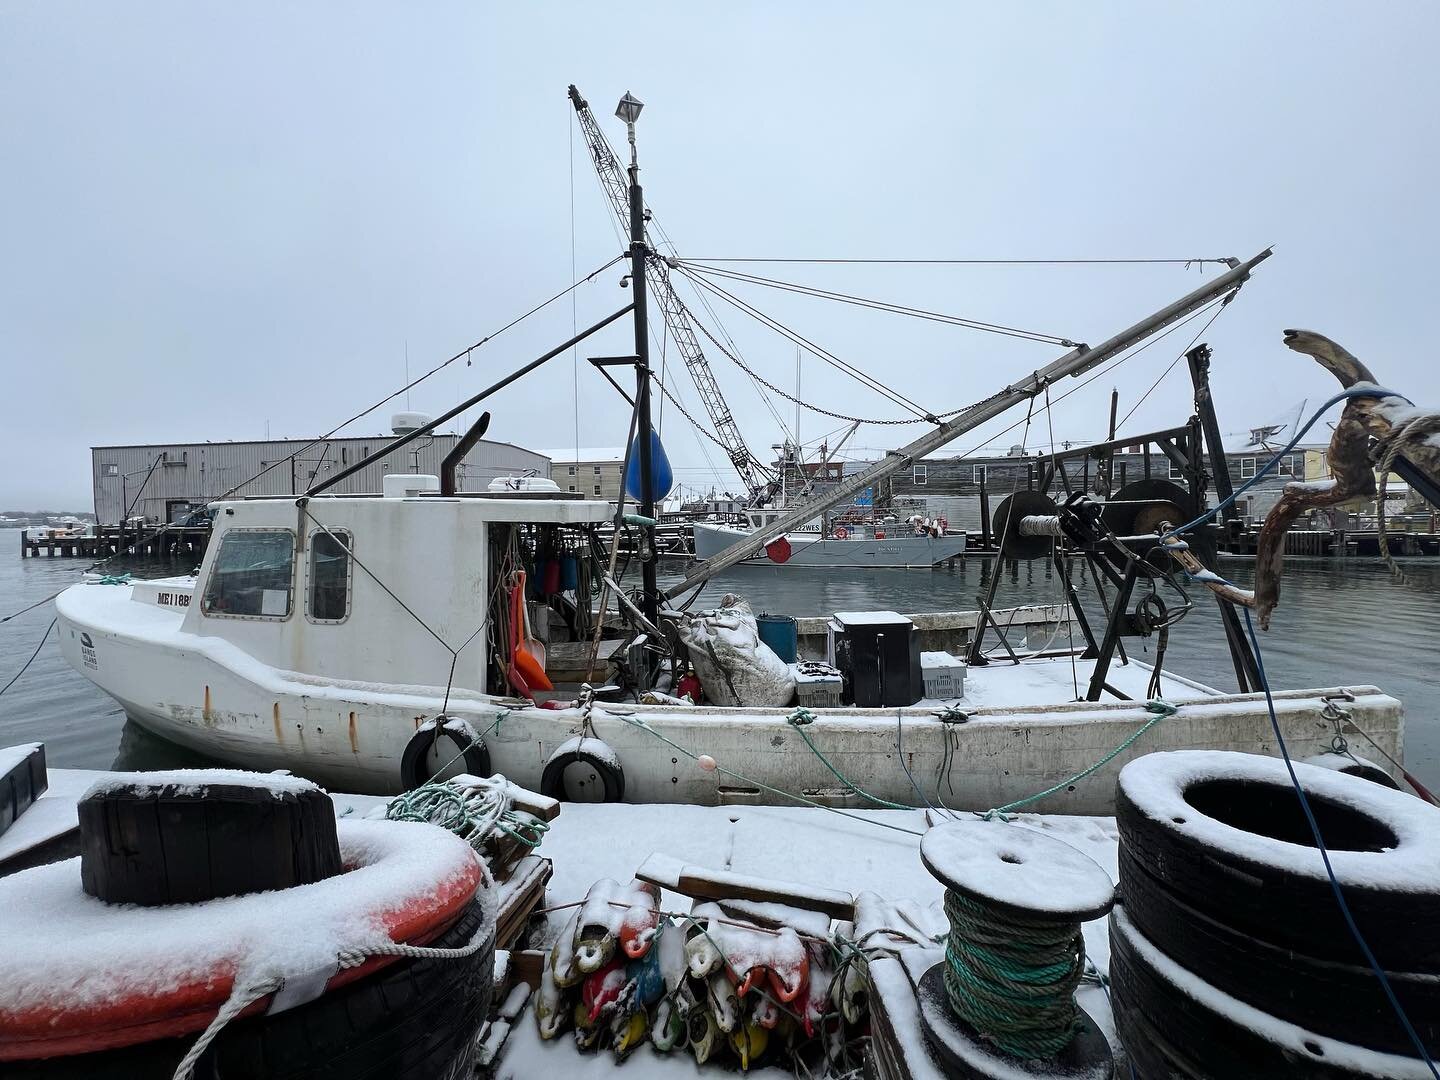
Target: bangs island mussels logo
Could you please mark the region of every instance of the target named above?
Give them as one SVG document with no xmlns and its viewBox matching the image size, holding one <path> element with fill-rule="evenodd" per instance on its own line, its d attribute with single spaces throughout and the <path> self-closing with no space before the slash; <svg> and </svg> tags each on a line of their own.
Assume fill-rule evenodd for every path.
<svg viewBox="0 0 1440 1080">
<path fill-rule="evenodd" d="M 98 669 L 98 662 L 97 653 L 92 640 L 88 632 L 82 632 L 80 636 L 82 662 L 87 668 Z"/>
</svg>

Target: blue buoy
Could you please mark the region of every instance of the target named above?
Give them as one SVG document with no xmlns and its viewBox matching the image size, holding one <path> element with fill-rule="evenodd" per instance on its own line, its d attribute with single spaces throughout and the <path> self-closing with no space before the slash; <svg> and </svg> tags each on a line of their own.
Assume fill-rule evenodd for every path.
<svg viewBox="0 0 1440 1080">
<path fill-rule="evenodd" d="M 674 485 L 673 470 L 657 433 L 653 429 L 649 432 L 651 464 L 651 497 L 654 502 L 667 497 Z M 637 502 L 643 501 L 644 495 L 641 486 L 639 433 L 630 449 L 630 457 L 625 478 L 625 489 L 628 495 Z"/>
</svg>

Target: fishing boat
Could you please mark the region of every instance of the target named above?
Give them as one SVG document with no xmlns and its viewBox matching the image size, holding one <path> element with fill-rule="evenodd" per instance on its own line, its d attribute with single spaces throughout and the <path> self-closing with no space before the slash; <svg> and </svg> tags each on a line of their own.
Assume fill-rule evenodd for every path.
<svg viewBox="0 0 1440 1080">
<path fill-rule="evenodd" d="M 947 531 L 943 525 L 894 521 L 886 523 L 842 522 L 834 525 L 827 536 L 817 527 L 789 532 L 768 541 L 767 549 L 742 561 L 738 565 L 779 565 L 834 569 L 875 568 L 931 568 L 955 558 L 965 551 L 966 533 Z M 768 508 L 747 511 L 748 527 L 698 521 L 694 525 L 694 546 L 696 559 L 710 559 L 761 531 L 782 516 L 783 510 Z"/>
<path fill-rule="evenodd" d="M 1078 492 L 1060 506 L 1039 490 L 1017 492 L 995 515 L 1004 558 L 1052 558 L 1063 595 L 1047 608 L 998 608 L 994 588 L 976 612 L 810 614 L 796 623 L 794 657 L 756 646 L 744 655 L 775 676 L 758 694 L 718 654 L 752 631 L 738 601 L 709 617 L 689 610 L 702 585 L 971 430 L 1230 298 L 1270 252 L 1261 252 L 1095 346 L 1080 345 L 974 404 L 923 419 L 930 429 L 863 471 L 760 517 L 746 536 L 695 562 L 677 583 L 658 586 L 654 526 L 668 471 L 650 413 L 652 383 L 647 298 L 652 291 L 677 341 L 696 341 L 694 318 L 668 284 L 673 263 L 650 245 L 633 134 L 640 103 L 627 95 L 619 112 L 631 130 L 628 180 L 603 139 L 591 144 L 618 209 L 629 208 L 628 303 L 478 394 L 296 496 L 217 500 L 212 539 L 196 576 L 137 582 L 100 578 L 68 588 L 55 602 L 64 656 L 146 729 L 227 762 L 258 769 L 287 768 L 348 791 L 393 792 L 446 772 L 501 773 L 526 786 L 571 799 L 706 804 L 789 801 L 825 805 L 922 805 L 939 794 L 968 809 L 1003 807 L 1049 784 L 1047 810 L 1111 813 L 1116 773 L 1137 752 L 1198 746 L 1266 753 L 1274 751 L 1267 707 L 1225 583 L 1198 578 L 1220 605 L 1240 693 L 1223 693 L 1161 665 L 1167 631 L 1192 605 L 1166 563 L 1168 547 L 1202 552 L 1204 528 L 1189 520 L 1204 498 L 1201 421 L 1153 436 L 1169 458 L 1185 462 L 1191 490 L 1100 501 Z M 526 483 L 467 493 L 456 482 L 457 463 L 490 422 L 486 412 L 457 443 L 438 476 L 390 476 L 375 497 L 329 495 L 337 481 L 396 452 L 628 316 L 634 354 L 596 359 L 596 366 L 634 369 L 633 432 L 624 472 L 634 503 L 628 507 Z M 1375 687 L 1317 687 L 1277 693 L 1276 722 L 1299 753 L 1318 754 L 1340 733 L 1336 701 L 1381 754 L 1398 760 L 1403 744 L 1402 704 Z M 1069 566 L 1083 558 L 1110 584 L 1103 629 L 1089 626 Z M 922 686 L 925 654 L 969 663 L 965 684 L 928 696 Z M 636 537 L 639 587 L 628 592 L 615 577 L 620 532 Z M 836 695 L 806 696 L 817 680 L 788 661 L 831 664 Z M 1124 639 L 1158 634 L 1155 664 L 1125 653 Z M 826 550 L 889 544 L 888 538 L 819 540 Z M 913 538 L 929 559 L 950 537 Z M 588 138 L 595 122 L 571 88 Z M 1098 779 L 1082 786 L 1066 782 L 1081 772 Z"/>
</svg>

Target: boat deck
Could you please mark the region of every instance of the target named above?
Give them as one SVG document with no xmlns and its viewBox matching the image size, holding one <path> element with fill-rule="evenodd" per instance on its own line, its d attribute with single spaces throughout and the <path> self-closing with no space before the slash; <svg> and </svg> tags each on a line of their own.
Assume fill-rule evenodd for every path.
<svg viewBox="0 0 1440 1080">
<path fill-rule="evenodd" d="M 948 704 L 974 708 L 1026 705 L 1058 705 L 1084 698 L 1095 667 L 1095 661 L 1068 656 L 1025 658 L 1017 665 L 1007 659 L 997 659 L 984 666 L 971 665 L 966 673 L 963 699 L 948 702 L 924 700 L 917 707 L 938 707 Z M 1105 681 L 1131 699 L 1144 702 L 1153 667 L 1133 658 L 1128 664 L 1112 662 Z M 1162 670 L 1160 696 L 1171 703 L 1218 695 L 1222 691 Z M 1110 694 L 1104 694 L 1101 700 L 1115 700 Z"/>
</svg>

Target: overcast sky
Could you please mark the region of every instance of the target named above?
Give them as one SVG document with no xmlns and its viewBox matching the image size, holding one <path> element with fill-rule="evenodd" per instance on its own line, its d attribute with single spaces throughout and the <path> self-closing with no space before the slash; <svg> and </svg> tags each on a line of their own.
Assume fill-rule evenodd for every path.
<svg viewBox="0 0 1440 1080">
<path fill-rule="evenodd" d="M 1334 336 L 1415 401 L 1440 399 L 1440 370 L 1428 324 L 1437 274 L 1436 4 L 990 4 L 333 4 L 8 2 L 0 10 L 0 343 L 7 405 L 0 429 L 0 506 L 90 507 L 90 445 L 317 435 L 397 387 L 432 366 L 619 253 L 618 236 L 573 123 L 565 86 L 577 82 L 617 145 L 624 139 L 612 106 L 627 87 L 647 104 L 638 130 L 647 201 L 682 256 L 978 259 L 1247 257 L 1273 243 L 1277 252 L 1209 331 L 1222 430 L 1239 432 L 1330 396 L 1335 382 L 1280 343 L 1284 327 L 1306 326 Z M 752 265 L 740 269 L 1094 343 L 1198 285 L 1215 267 Z M 968 404 L 1056 357 L 1062 349 L 738 286 L 744 298 L 936 412 Z M 411 407 L 438 413 L 627 301 L 618 267 L 473 354 L 413 391 Z M 1193 335 L 1194 323 L 1076 393 L 1032 424 L 1027 444 L 1102 437 L 1110 387 L 1128 412 Z M 576 372 L 566 356 L 494 399 L 491 436 L 538 448 L 576 442 Z M 802 364 L 802 396 L 830 410 L 878 419 L 905 415 L 899 407 L 811 359 Z M 720 454 L 667 407 L 663 438 L 687 487 L 735 486 Z M 583 362 L 578 372 L 580 445 L 621 444 L 628 417 L 617 396 Z M 795 347 L 715 301 L 722 322 L 756 370 L 786 388 L 795 382 Z M 712 364 L 751 446 L 768 448 L 782 432 L 748 378 L 711 349 Z M 1183 422 L 1191 403 L 1182 362 L 1121 428 L 1136 432 Z M 895 446 L 924 429 L 862 427 L 856 448 Z M 628 352 L 628 327 L 616 326 L 581 356 Z M 384 431 L 399 399 L 347 430 Z M 799 422 L 806 441 L 838 425 L 812 413 Z M 1017 441 L 995 433 L 1023 412 L 956 444 Z M 699 415 L 695 387 L 677 370 L 672 385 Z"/>
</svg>

